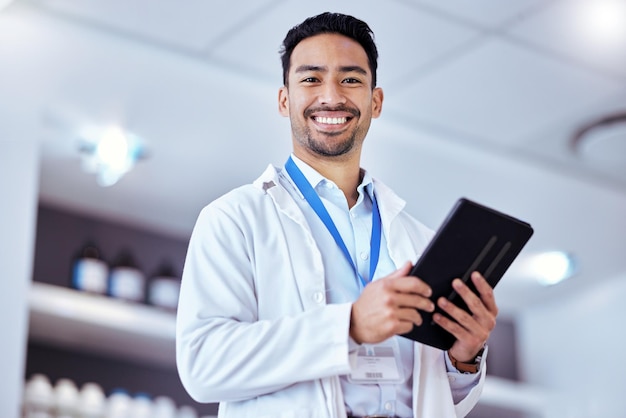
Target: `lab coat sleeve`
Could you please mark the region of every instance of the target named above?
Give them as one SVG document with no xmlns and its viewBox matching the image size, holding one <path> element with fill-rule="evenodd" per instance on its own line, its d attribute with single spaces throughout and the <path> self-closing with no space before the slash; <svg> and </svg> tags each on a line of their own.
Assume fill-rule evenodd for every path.
<svg viewBox="0 0 626 418">
<path fill-rule="evenodd" d="M 487 367 L 486 360 L 488 352 L 488 348 L 486 347 L 482 357 L 477 376 L 477 381 L 469 390 L 462 400 L 455 399 L 455 410 L 458 417 L 464 417 L 471 412 L 478 402 L 483 390 L 484 384 L 486 377 L 486 369 Z M 451 385 L 453 393 L 455 389 L 454 384 Z M 447 353 L 443 355 L 447 357 Z M 449 377 L 450 373 L 448 373 Z"/>
<path fill-rule="evenodd" d="M 211 204 L 201 212 L 191 237 L 183 274 L 177 320 L 176 352 L 178 372 L 184 386 L 193 399 L 199 402 L 238 401 L 277 391 L 296 383 L 349 372 L 348 347 L 350 304 L 322 305 L 307 310 L 303 309 L 292 277 L 278 277 L 293 269 L 289 262 L 276 263 L 276 269 L 265 268 L 261 272 L 254 258 L 265 256 L 255 252 L 255 244 L 251 238 L 252 234 L 241 213 L 233 215 L 232 208 Z M 282 304 L 275 317 L 259 317 L 258 301 L 262 298 L 267 303 Z M 269 290 L 258 286 L 262 276 L 278 282 Z M 278 221 L 273 222 L 266 228 L 279 228 Z"/>
</svg>

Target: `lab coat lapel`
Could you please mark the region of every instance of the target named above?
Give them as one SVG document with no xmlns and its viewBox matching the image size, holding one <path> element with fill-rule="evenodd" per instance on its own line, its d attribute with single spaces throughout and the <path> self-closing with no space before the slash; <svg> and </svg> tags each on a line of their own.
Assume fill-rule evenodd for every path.
<svg viewBox="0 0 626 418">
<path fill-rule="evenodd" d="M 312 309 L 318 306 L 321 300 L 325 301 L 326 296 L 322 255 L 313 238 L 310 227 L 298 205 L 293 201 L 293 197 L 280 185 L 276 168 L 270 165 L 254 185 L 263 189 L 272 199 L 281 217 L 280 223 L 282 227 L 286 242 L 303 242 L 308 247 L 303 251 L 299 245 L 298 251 L 289 251 L 288 256 L 294 269 L 293 278 L 296 282 L 302 306 L 304 310 Z M 286 248 L 291 248 L 288 244 Z"/>
</svg>

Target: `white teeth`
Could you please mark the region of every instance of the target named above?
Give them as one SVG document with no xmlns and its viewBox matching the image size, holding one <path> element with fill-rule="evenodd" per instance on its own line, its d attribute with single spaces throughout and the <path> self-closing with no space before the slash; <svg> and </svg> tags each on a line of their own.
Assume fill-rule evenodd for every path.
<svg viewBox="0 0 626 418">
<path fill-rule="evenodd" d="M 347 118 L 345 117 L 338 118 L 322 117 L 316 117 L 315 120 L 320 123 L 325 124 L 342 124 L 347 122 Z"/>
</svg>

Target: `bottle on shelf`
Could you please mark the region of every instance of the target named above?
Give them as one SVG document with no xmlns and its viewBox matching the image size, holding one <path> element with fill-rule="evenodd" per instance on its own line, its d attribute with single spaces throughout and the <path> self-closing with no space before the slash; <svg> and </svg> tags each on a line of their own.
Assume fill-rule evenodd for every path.
<svg viewBox="0 0 626 418">
<path fill-rule="evenodd" d="M 23 418 L 52 418 L 52 412 L 54 401 L 53 388 L 48 377 L 42 374 L 34 374 L 26 383 L 24 388 L 23 403 L 23 409 L 22 414 Z"/>
<path fill-rule="evenodd" d="M 105 418 L 131 418 L 130 414 L 131 410 L 132 399 L 130 395 L 126 390 L 121 388 L 117 388 L 112 391 L 109 396 L 107 400 L 106 411 Z"/>
<path fill-rule="evenodd" d="M 178 409 L 177 413 L 176 418 L 198 418 L 198 415 L 196 411 L 193 407 L 185 405 L 183 405 Z"/>
<path fill-rule="evenodd" d="M 155 274 L 149 280 L 147 295 L 147 303 L 154 306 L 164 309 L 168 311 L 175 312 L 177 308 L 180 289 L 180 278 L 176 275 L 170 262 L 164 262 L 157 270 Z"/>
<path fill-rule="evenodd" d="M 49 379 L 45 374 L 34 374 L 24 384 L 21 418 L 198 418 L 198 412 L 191 406 L 181 406 L 179 409 L 172 398 L 163 395 L 152 398 L 148 393 L 138 392 L 132 397 L 128 391 L 120 387 L 112 390 L 107 397 L 99 384 L 92 382 L 85 383 L 79 390 L 74 382 L 66 377 L 57 380 L 56 385 L 52 385 Z"/>
<path fill-rule="evenodd" d="M 55 418 L 77 418 L 78 410 L 79 391 L 74 382 L 69 379 L 63 378 L 64 379 L 59 379 L 54 387 L 54 414 Z"/>
<path fill-rule="evenodd" d="M 135 418 L 153 418 L 153 405 L 151 397 L 146 393 L 140 392 L 135 395 L 132 399 L 129 416 Z"/>
<path fill-rule="evenodd" d="M 77 411 L 80 418 L 104 418 L 106 398 L 102 387 L 96 383 L 88 382 L 82 386 L 80 391 Z"/>
<path fill-rule="evenodd" d="M 153 413 L 152 418 L 176 418 L 176 413 L 177 411 L 175 402 L 171 398 L 164 396 L 159 396 L 154 399 L 153 404 Z"/>
<path fill-rule="evenodd" d="M 87 242 L 81 249 L 74 259 L 72 269 L 71 287 L 82 291 L 99 294 L 106 294 L 109 269 L 107 264 L 102 258 L 99 248 L 92 242 Z"/>
<path fill-rule="evenodd" d="M 131 253 L 127 250 L 123 250 L 119 255 L 111 269 L 109 279 L 108 294 L 112 297 L 123 300 L 134 302 L 145 302 L 145 297 L 146 281 L 144 273 L 138 267 Z"/>
</svg>

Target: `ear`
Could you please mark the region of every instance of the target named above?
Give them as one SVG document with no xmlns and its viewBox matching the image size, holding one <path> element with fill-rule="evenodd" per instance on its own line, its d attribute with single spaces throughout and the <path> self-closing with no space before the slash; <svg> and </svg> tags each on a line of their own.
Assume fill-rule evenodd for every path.
<svg viewBox="0 0 626 418">
<path fill-rule="evenodd" d="M 378 118 L 382 112 L 382 108 L 384 96 L 383 91 L 380 87 L 375 87 L 372 93 L 372 118 Z"/>
<path fill-rule="evenodd" d="M 280 114 L 285 117 L 289 117 L 289 107 L 288 88 L 284 86 L 279 89 L 278 94 L 278 109 Z"/>
</svg>

